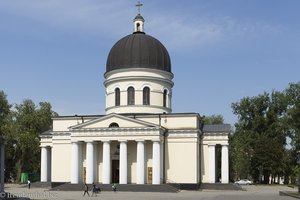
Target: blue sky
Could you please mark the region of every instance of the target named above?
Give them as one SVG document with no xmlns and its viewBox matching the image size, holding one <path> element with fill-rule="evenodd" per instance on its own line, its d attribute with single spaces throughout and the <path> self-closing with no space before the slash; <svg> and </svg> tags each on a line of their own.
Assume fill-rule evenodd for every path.
<svg viewBox="0 0 300 200">
<path fill-rule="evenodd" d="M 236 102 L 246 96 L 253 96 L 274 90 L 282 90 L 287 87 L 289 82 L 300 82 L 300 1 L 294 0 L 181 0 L 174 1 L 167 0 L 143 0 L 142 14 L 145 19 L 145 32 L 159 39 L 167 48 L 171 57 L 175 85 L 173 89 L 173 112 L 197 112 L 203 115 L 222 114 L 226 122 L 233 124 L 237 118 L 232 114 L 231 103 Z M 55 111 L 62 115 L 89 114 L 104 114 L 105 100 L 103 81 L 107 56 L 111 47 L 124 36 L 133 33 L 133 18 L 137 15 L 136 0 L 130 0 L 19 0 L 0 0 L 0 90 L 4 90 L 11 103 L 21 103 L 23 99 L 29 98 L 36 102 L 47 101 L 51 103 Z"/>
</svg>

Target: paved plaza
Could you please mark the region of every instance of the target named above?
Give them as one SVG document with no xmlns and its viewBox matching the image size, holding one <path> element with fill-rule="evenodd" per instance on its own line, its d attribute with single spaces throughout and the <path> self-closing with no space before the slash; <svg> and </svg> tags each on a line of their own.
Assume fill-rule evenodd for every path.
<svg viewBox="0 0 300 200">
<path fill-rule="evenodd" d="M 254 186 L 256 185 L 248 186 L 243 186 L 244 191 L 213 191 L 209 190 L 199 191 L 182 191 L 178 193 L 160 193 L 138 192 L 102 192 L 95 197 L 89 197 L 87 196 L 83 197 L 83 191 L 51 191 L 47 189 L 35 188 L 28 189 L 27 187 L 18 185 L 6 185 L 5 191 L 23 197 L 28 196 L 32 199 L 50 199 L 79 200 L 83 199 L 90 200 L 94 199 L 111 200 L 116 200 L 120 199 L 125 200 L 151 200 L 149 199 L 162 200 L 176 199 L 180 200 L 184 199 L 191 200 L 231 200 L 235 199 L 252 200 L 291 200 L 295 198 L 284 196 L 279 196 L 279 191 L 297 191 L 296 188 L 292 188 L 285 186 Z"/>
</svg>

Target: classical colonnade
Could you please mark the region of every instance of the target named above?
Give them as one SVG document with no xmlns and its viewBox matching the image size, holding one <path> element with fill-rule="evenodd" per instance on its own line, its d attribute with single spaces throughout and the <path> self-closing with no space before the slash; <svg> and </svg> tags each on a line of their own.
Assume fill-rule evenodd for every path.
<svg viewBox="0 0 300 200">
<path fill-rule="evenodd" d="M 77 184 L 82 182 L 82 172 L 83 168 L 82 163 L 83 163 L 82 156 L 82 149 L 83 143 L 86 143 L 86 183 L 90 184 L 94 182 L 98 182 L 97 177 L 97 151 L 97 142 L 103 142 L 103 147 L 102 154 L 103 152 L 102 183 L 105 184 L 111 184 L 111 141 L 107 140 L 102 141 L 84 142 L 80 141 L 71 143 L 71 177 L 70 182 L 73 184 Z M 161 160 L 162 158 L 162 145 L 160 140 L 152 140 L 152 184 L 161 184 L 162 164 Z M 146 170 L 145 140 L 136 140 L 137 157 L 136 184 L 146 184 Z M 127 167 L 127 140 L 119 140 L 120 147 L 119 160 L 119 184 L 128 184 L 127 175 L 128 170 Z M 47 146 L 41 148 L 41 182 L 46 182 L 51 181 L 51 148 Z"/>
</svg>

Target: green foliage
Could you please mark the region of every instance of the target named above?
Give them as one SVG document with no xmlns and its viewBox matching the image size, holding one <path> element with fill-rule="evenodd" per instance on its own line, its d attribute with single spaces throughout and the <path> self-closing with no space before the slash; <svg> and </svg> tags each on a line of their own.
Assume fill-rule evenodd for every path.
<svg viewBox="0 0 300 200">
<path fill-rule="evenodd" d="M 205 116 L 204 120 L 204 124 L 208 125 L 217 124 L 224 124 L 224 119 L 222 115 L 212 115 L 210 116 Z"/>
<path fill-rule="evenodd" d="M 11 106 L 9 105 L 6 94 L 2 91 L 0 91 L 0 135 L 3 135 L 3 130 L 5 126 L 5 125 L 7 122 L 7 116 L 9 115 L 10 109 Z"/>
<path fill-rule="evenodd" d="M 37 106 L 32 100 L 26 99 L 20 104 L 15 104 L 12 108 L 9 104 L 4 93 L 0 91 L 0 106 L 2 113 L 6 113 L 4 118 L 3 116 L 0 120 L 5 121 L 5 123 L 1 123 L 1 130 L 5 136 L 6 142 L 6 178 L 14 178 L 15 180 L 19 180 L 20 173 L 25 172 L 39 172 L 40 161 L 39 134 L 50 129 L 52 124 L 51 117 L 58 115 L 52 111 L 51 103 L 42 102 Z"/>
<path fill-rule="evenodd" d="M 261 180 L 261 177 L 269 177 L 270 173 L 273 176 L 281 176 L 291 174 L 291 165 L 296 165 L 295 161 L 292 161 L 291 154 L 286 148 L 286 138 L 291 137 L 293 142 L 292 145 L 293 149 L 299 149 L 300 133 L 299 135 L 300 126 L 300 82 L 296 84 L 290 84 L 288 88 L 282 92 L 274 91 L 271 93 L 266 93 L 253 97 L 245 97 L 238 102 L 232 104 L 233 113 L 238 116 L 238 121 L 235 125 L 236 131 L 232 138 L 231 147 L 232 171 L 235 175 L 235 179 L 249 177 L 257 181 Z"/>
</svg>

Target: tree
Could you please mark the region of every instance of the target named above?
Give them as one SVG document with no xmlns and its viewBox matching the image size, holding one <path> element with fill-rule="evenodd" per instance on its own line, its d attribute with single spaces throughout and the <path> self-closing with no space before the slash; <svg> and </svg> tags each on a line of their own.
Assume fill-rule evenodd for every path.
<svg viewBox="0 0 300 200">
<path fill-rule="evenodd" d="M 286 137 L 288 134 L 287 122 L 284 116 L 287 114 L 287 99 L 285 93 L 273 91 L 271 94 L 267 93 L 253 97 L 248 97 L 244 98 L 239 102 L 232 104 L 233 111 L 238 117 L 238 122 L 235 124 L 236 128 L 236 133 L 233 135 L 231 148 L 232 150 L 232 159 L 235 161 L 233 169 L 238 178 L 244 178 L 238 176 L 240 175 L 247 176 L 243 173 L 247 172 L 255 181 L 261 180 L 260 181 L 268 182 L 267 176 L 279 176 L 283 174 L 286 168 L 286 164 L 281 161 L 284 159 L 285 153 Z"/>
<path fill-rule="evenodd" d="M 39 134 L 50 129 L 52 122 L 50 118 L 56 114 L 51 110 L 51 104 L 44 102 L 39 103 L 39 106 L 36 106 L 32 100 L 27 99 L 22 102 L 24 103 L 15 106 L 15 121 L 14 123 L 16 128 L 15 132 L 17 135 L 15 142 L 16 156 L 16 171 L 18 176 L 23 172 L 38 172 L 39 170 L 40 155 L 39 140 Z M 16 178 L 19 180 L 19 177 Z"/>
<path fill-rule="evenodd" d="M 51 129 L 52 122 L 51 118 L 58 115 L 52 110 L 51 104 L 47 102 L 40 102 L 38 106 L 31 100 L 27 99 L 20 104 L 15 104 L 13 108 L 8 102 L 4 92 L 0 90 L 0 133 L 5 135 L 6 143 L 6 179 L 12 179 L 20 180 L 20 174 L 23 172 L 38 173 L 40 168 L 40 161 L 39 134 L 50 129 Z"/>
<path fill-rule="evenodd" d="M 224 124 L 224 119 L 222 115 L 212 115 L 210 116 L 205 116 L 204 119 L 204 124 L 208 125 L 215 124 Z"/>
<path fill-rule="evenodd" d="M 5 125 L 7 122 L 7 116 L 9 115 L 10 111 L 11 105 L 9 105 L 6 94 L 2 91 L 0 91 L 0 135 L 3 135 L 4 134 L 3 130 Z"/>
<path fill-rule="evenodd" d="M 292 141 L 292 145 L 295 151 L 296 151 L 300 150 L 300 82 L 296 83 L 292 83 L 288 85 L 290 86 L 285 90 L 287 98 L 288 98 L 288 106 L 287 117 L 289 128 L 289 136 L 291 137 Z"/>
</svg>

